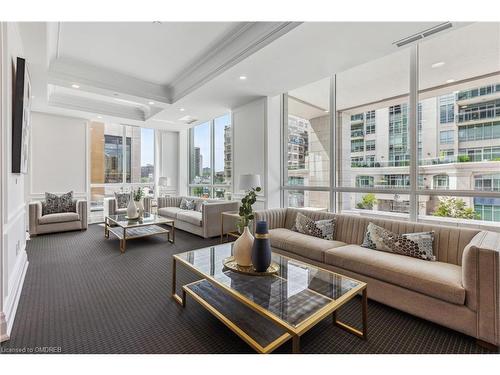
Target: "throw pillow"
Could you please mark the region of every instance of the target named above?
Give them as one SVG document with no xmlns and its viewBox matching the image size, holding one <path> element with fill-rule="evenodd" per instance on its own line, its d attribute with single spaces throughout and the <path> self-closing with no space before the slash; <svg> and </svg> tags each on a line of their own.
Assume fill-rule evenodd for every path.
<svg viewBox="0 0 500 375">
<path fill-rule="evenodd" d="M 45 200 L 42 204 L 42 215 L 52 214 L 57 213 L 59 213 L 59 197 L 55 194 L 50 193 L 46 192 L 45 195 Z"/>
<path fill-rule="evenodd" d="M 42 203 L 42 215 L 66 212 L 76 212 L 76 204 L 73 198 L 73 190 L 60 196 L 51 193 L 45 192 L 45 202 Z"/>
<path fill-rule="evenodd" d="M 195 207 L 195 211 L 202 212 L 203 208 L 203 206 L 205 203 L 205 201 L 201 200 L 200 200 L 196 202 Z"/>
<path fill-rule="evenodd" d="M 59 197 L 60 211 L 61 212 L 76 212 L 76 201 L 73 200 L 73 191 L 64 194 Z"/>
<path fill-rule="evenodd" d="M 182 198 L 181 202 L 179 207 L 182 209 L 187 210 L 194 210 L 195 206 L 194 200 L 186 199 L 187 198 Z"/>
<path fill-rule="evenodd" d="M 399 235 L 374 224 L 370 222 L 367 228 L 362 246 L 371 249 L 395 253 L 425 260 L 435 261 L 436 259 L 433 253 L 433 248 L 434 232 L 409 233 Z"/>
<path fill-rule="evenodd" d="M 324 239 L 329 240 L 334 240 L 335 219 L 327 219 L 315 221 L 308 217 L 300 213 L 297 213 L 295 225 L 294 229 L 300 233 L 305 234 Z"/>
<path fill-rule="evenodd" d="M 117 204 L 117 208 L 120 209 L 127 208 L 129 201 L 130 197 L 130 193 L 119 193 L 115 192 L 115 197 Z"/>
</svg>

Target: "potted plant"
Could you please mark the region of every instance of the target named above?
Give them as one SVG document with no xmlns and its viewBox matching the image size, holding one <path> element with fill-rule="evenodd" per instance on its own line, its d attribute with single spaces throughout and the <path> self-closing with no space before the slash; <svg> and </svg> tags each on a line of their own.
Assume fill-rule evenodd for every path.
<svg viewBox="0 0 500 375">
<path fill-rule="evenodd" d="M 144 189 L 142 187 L 138 187 L 138 188 L 132 191 L 133 200 L 134 200 L 138 209 L 138 213 L 141 218 L 144 214 L 144 210 L 143 199 L 145 195 L 144 193 Z"/>
<path fill-rule="evenodd" d="M 241 205 L 239 209 L 239 215 L 240 217 L 237 225 L 241 234 L 247 226 L 247 229 L 254 218 L 252 205 L 256 202 L 257 197 L 256 193 L 261 191 L 261 187 L 257 187 L 251 189 L 241 200 Z"/>
</svg>

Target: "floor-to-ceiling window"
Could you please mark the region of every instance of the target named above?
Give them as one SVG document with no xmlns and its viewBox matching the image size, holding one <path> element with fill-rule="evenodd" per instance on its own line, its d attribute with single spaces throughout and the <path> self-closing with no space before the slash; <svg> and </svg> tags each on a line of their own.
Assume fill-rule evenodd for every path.
<svg viewBox="0 0 500 375">
<path fill-rule="evenodd" d="M 286 168 L 284 172 L 284 184 L 285 203 L 290 207 L 328 210 L 330 198 L 329 188 L 330 182 L 330 118 L 329 114 L 330 102 L 330 79 L 328 78 L 288 92 L 286 99 L 287 116 L 284 131 L 285 137 L 284 155 Z"/>
<path fill-rule="evenodd" d="M 190 131 L 189 175 L 190 176 L 189 187 L 191 195 L 207 198 L 225 199 L 226 193 L 230 192 L 232 176 L 232 141 L 231 114 L 226 114 L 212 120 L 193 127 Z"/>
<path fill-rule="evenodd" d="M 113 196 L 116 191 L 130 191 L 134 188 L 143 187 L 147 195 L 153 195 L 154 187 L 154 130 L 150 129 L 111 123 L 90 122 L 90 222 L 99 222 L 103 220 L 104 205 L 104 198 Z"/>
<path fill-rule="evenodd" d="M 326 114 L 326 121 L 330 123 L 328 136 L 321 139 L 327 144 L 329 137 L 334 136 L 334 155 L 326 149 L 327 170 L 334 174 L 328 180 L 328 186 L 311 184 L 307 180 L 311 172 L 307 169 L 308 141 L 309 134 L 291 120 L 302 118 L 294 113 L 293 92 L 302 88 L 284 93 L 285 128 L 283 146 L 288 153 L 283 155 L 284 177 L 283 195 L 288 206 L 315 207 L 306 203 L 305 193 L 310 185 L 315 192 L 324 194 L 324 207 L 327 197 L 329 209 L 339 212 L 394 216 L 406 219 L 425 221 L 466 222 L 491 226 L 500 225 L 500 192 L 495 189 L 500 168 L 500 29 L 499 23 L 476 23 L 406 46 L 387 56 L 338 73 L 331 77 L 332 111 Z M 297 172 L 290 176 L 290 168 L 296 168 Z M 309 101 L 299 97 L 301 105 Z M 314 107 L 322 107 L 312 100 Z M 292 190 L 297 185 L 306 187 Z"/>
</svg>

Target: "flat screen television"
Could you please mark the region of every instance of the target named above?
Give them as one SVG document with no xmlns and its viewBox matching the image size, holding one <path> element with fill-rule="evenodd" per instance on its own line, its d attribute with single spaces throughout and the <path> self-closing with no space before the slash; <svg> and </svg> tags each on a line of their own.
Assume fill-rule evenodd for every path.
<svg viewBox="0 0 500 375">
<path fill-rule="evenodd" d="M 14 81 L 13 103 L 12 142 L 12 173 L 28 173 L 28 165 L 29 145 L 31 129 L 31 85 L 30 78 L 25 59 L 17 57 Z"/>
</svg>

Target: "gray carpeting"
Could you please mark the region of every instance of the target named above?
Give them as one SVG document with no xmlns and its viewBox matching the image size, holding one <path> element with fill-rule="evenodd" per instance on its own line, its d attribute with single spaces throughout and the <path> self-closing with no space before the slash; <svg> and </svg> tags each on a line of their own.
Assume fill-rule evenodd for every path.
<svg viewBox="0 0 500 375">
<path fill-rule="evenodd" d="M 218 239 L 205 240 L 185 232 L 176 231 L 176 245 L 154 237 L 129 241 L 126 254 L 120 255 L 117 239 L 104 240 L 102 226 L 92 224 L 86 232 L 72 232 L 35 237 L 28 244 L 29 265 L 10 341 L 1 344 L 4 352 L 14 348 L 57 347 L 64 353 L 253 353 L 252 349 L 197 303 L 189 300 L 185 309 L 174 303 L 170 296 L 172 254 L 218 243 Z M 366 342 L 333 326 L 330 319 L 326 319 L 303 336 L 301 340 L 302 353 L 487 353 L 485 349 L 477 346 L 474 339 L 374 302 L 369 301 L 369 338 Z M 353 300 L 339 311 L 339 318 L 353 324 L 359 324 L 360 318 L 359 300 Z M 180 282 L 196 280 L 185 272 L 179 271 Z M 291 344 L 287 343 L 275 352 L 291 353 Z"/>
</svg>

